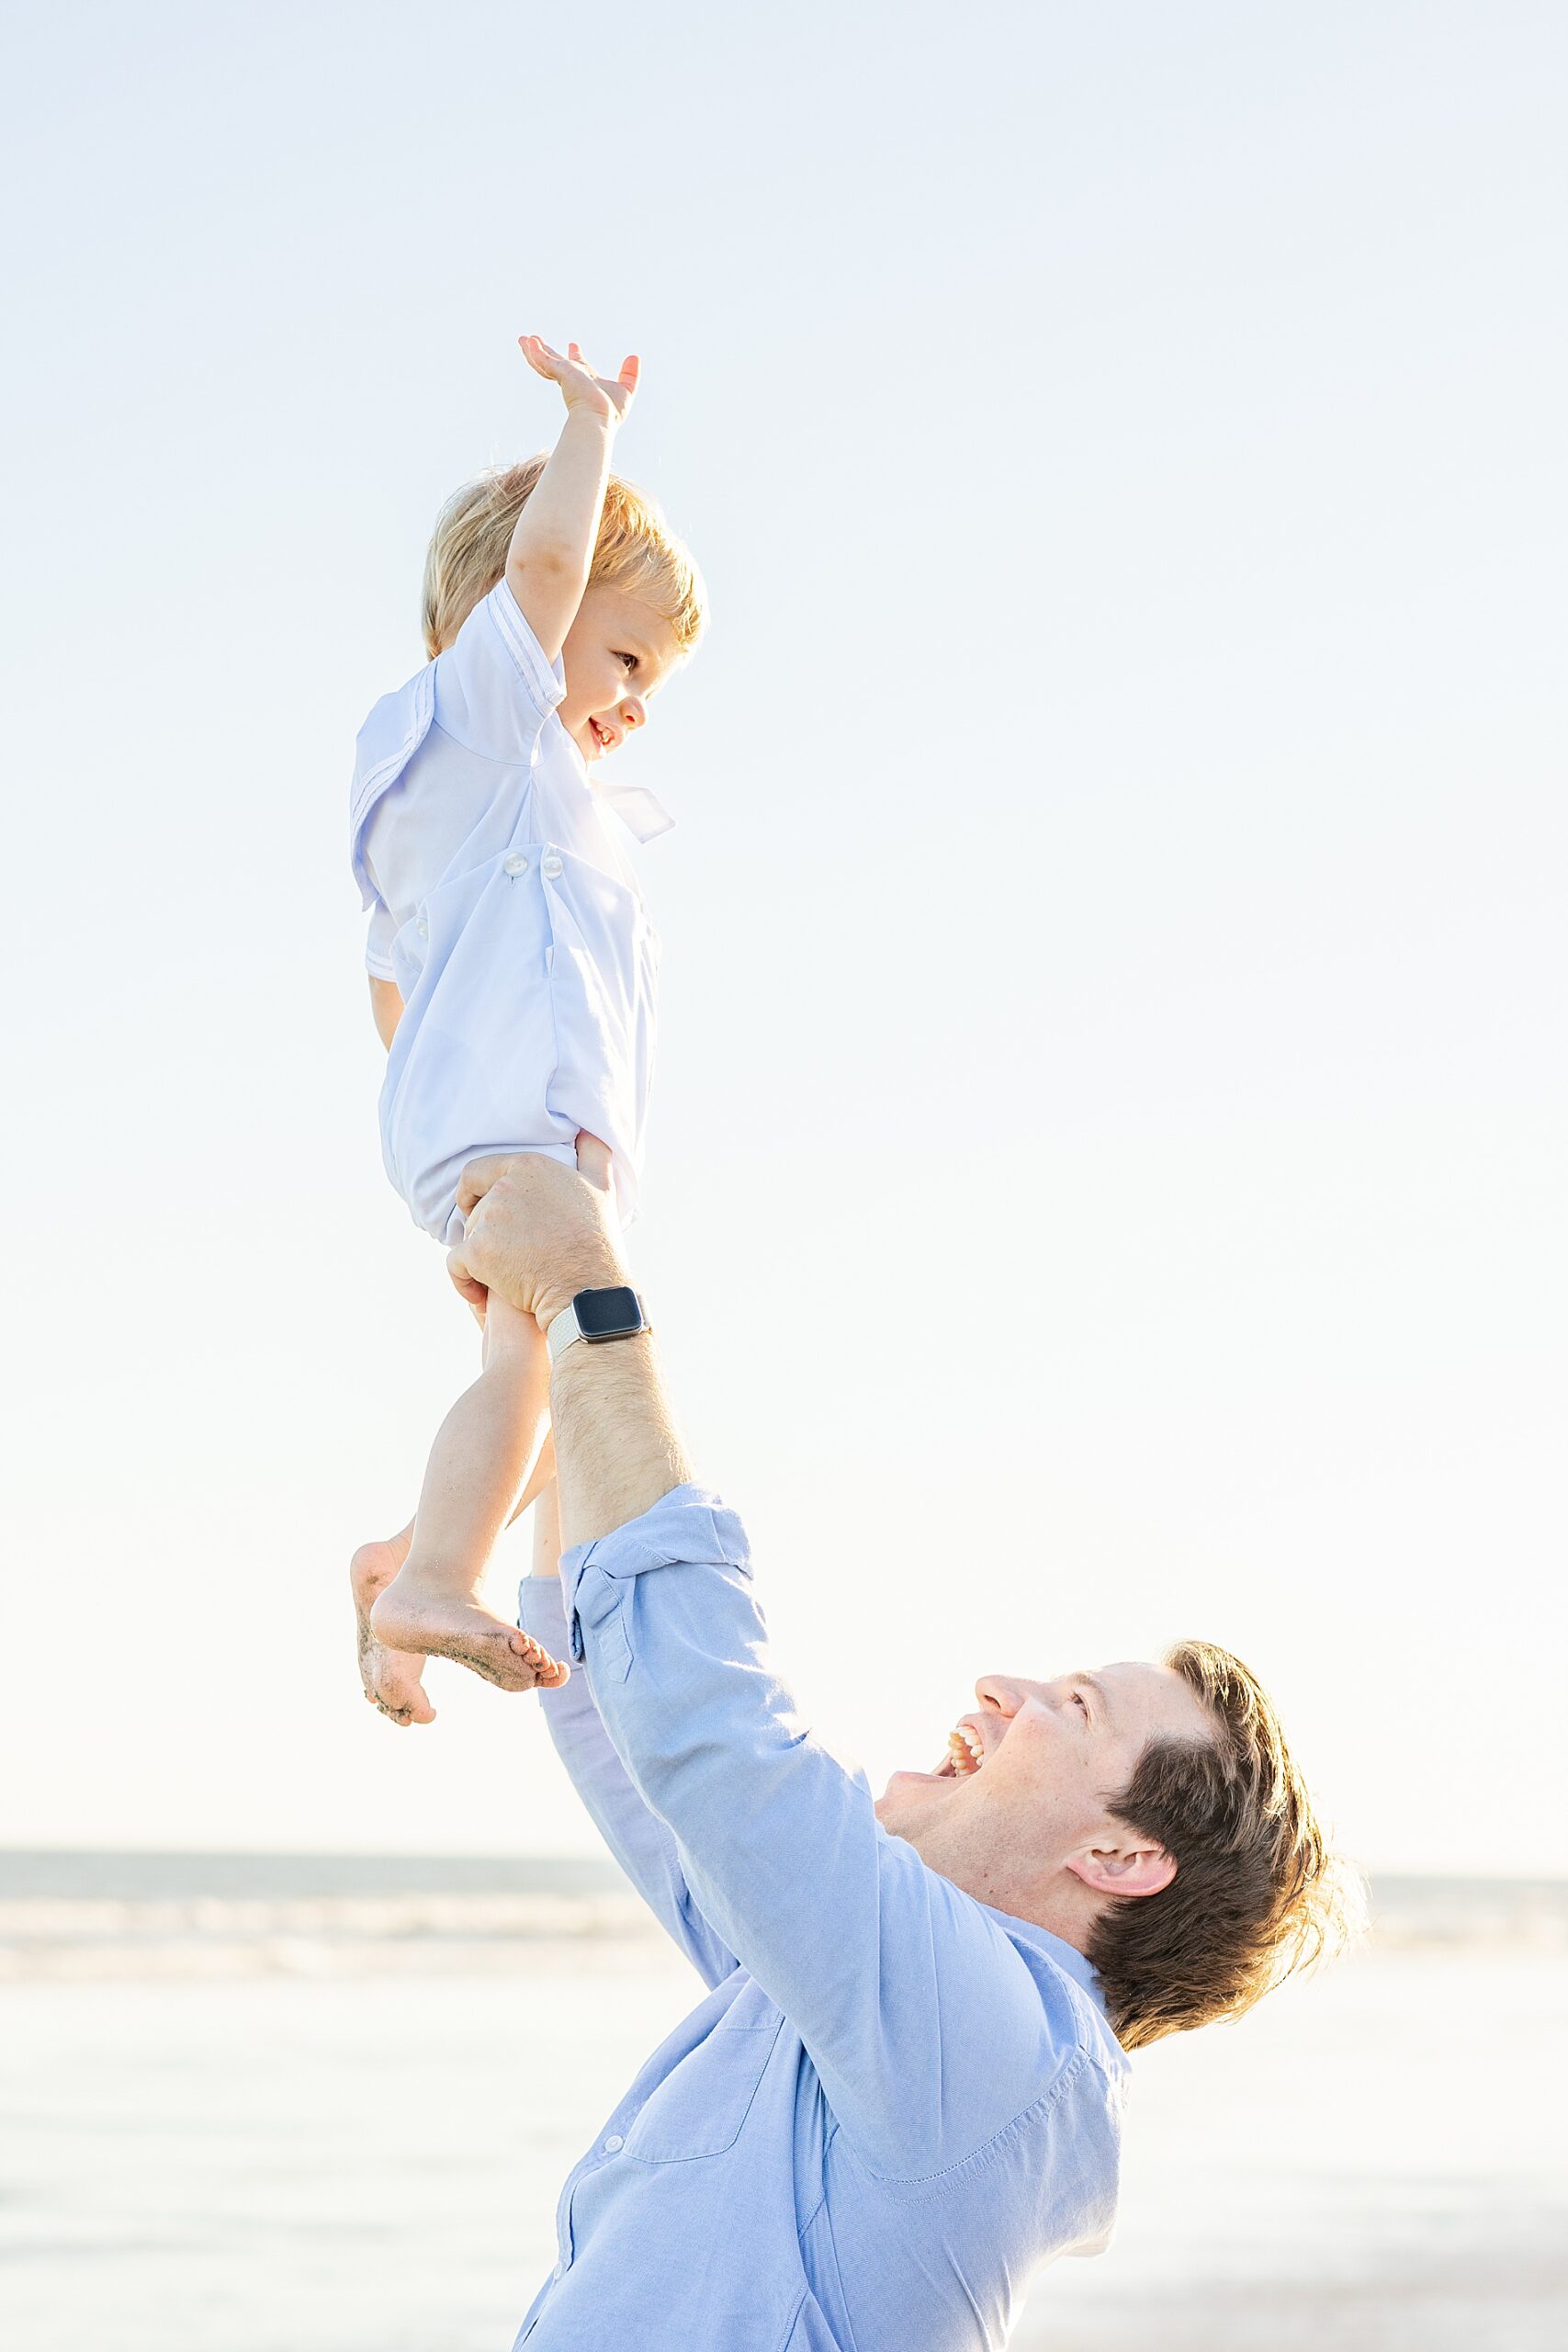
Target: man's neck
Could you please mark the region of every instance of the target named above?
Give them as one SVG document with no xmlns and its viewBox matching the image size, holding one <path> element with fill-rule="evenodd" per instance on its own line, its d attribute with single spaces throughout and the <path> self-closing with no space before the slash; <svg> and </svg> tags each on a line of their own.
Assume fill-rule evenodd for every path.
<svg viewBox="0 0 1568 2352">
<path fill-rule="evenodd" d="M 1105 1898 L 1090 1890 L 1073 1871 L 1064 1865 L 1046 1874 L 1023 1874 L 992 1867 L 971 1852 L 946 1853 L 942 1839 L 917 1837 L 911 1839 L 927 1866 L 982 1904 L 1050 1933 L 1086 1955 Z"/>
</svg>

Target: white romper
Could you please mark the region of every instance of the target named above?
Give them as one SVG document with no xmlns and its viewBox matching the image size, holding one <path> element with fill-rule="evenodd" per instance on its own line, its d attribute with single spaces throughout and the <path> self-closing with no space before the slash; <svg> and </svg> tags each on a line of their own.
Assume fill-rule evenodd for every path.
<svg viewBox="0 0 1568 2352">
<path fill-rule="evenodd" d="M 671 820 L 646 789 L 595 783 L 555 711 L 566 690 L 560 663 L 549 664 L 504 580 L 471 612 L 452 646 L 373 709 L 359 733 L 351 805 L 351 859 L 371 919 L 366 960 L 372 974 L 395 981 L 404 1000 L 379 1102 L 383 1156 L 389 1177 L 418 1225 L 448 1244 L 462 1236 L 456 1188 L 466 1162 L 488 1153 L 534 1149 L 572 1165 L 578 1131 L 587 1129 L 610 1146 L 622 1218 L 635 1215 L 654 1048 L 658 943 L 610 808 L 638 841 L 668 829 Z"/>
</svg>

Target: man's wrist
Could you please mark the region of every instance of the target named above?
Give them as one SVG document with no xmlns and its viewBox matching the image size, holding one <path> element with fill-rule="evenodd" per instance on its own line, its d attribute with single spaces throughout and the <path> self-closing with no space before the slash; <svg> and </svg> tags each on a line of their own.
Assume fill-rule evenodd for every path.
<svg viewBox="0 0 1568 2352">
<path fill-rule="evenodd" d="M 628 1271 L 614 1258 L 607 1256 L 596 1263 L 581 1265 L 547 1287 L 532 1308 L 540 1331 L 547 1332 L 551 1322 L 581 1291 L 629 1287 Z"/>
<path fill-rule="evenodd" d="M 608 1376 L 643 1383 L 656 1363 L 652 1326 L 645 1325 L 640 1330 L 592 1344 L 574 1344 L 560 1348 L 549 1366 L 551 1384 L 564 1379 L 570 1387 L 576 1380 L 601 1384 Z"/>
</svg>

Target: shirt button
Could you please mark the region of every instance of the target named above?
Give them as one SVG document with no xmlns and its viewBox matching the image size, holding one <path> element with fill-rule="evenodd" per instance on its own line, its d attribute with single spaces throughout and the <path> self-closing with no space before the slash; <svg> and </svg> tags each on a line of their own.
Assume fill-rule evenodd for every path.
<svg viewBox="0 0 1568 2352">
<path fill-rule="evenodd" d="M 514 854 L 506 857 L 503 863 L 502 870 L 508 876 L 515 876 L 527 872 L 527 860 L 525 856 Z"/>
<path fill-rule="evenodd" d="M 428 921 L 421 917 L 416 923 L 417 935 L 423 940 L 428 939 L 429 932 Z"/>
<path fill-rule="evenodd" d="M 624 2146 L 624 2137 L 618 2133 L 612 2133 L 606 2137 L 604 2145 L 605 2152 L 612 2154 L 618 2152 Z"/>
<path fill-rule="evenodd" d="M 558 879 L 564 871 L 563 862 L 557 853 L 550 852 L 541 859 L 541 873 L 547 879 L 553 881 Z"/>
</svg>

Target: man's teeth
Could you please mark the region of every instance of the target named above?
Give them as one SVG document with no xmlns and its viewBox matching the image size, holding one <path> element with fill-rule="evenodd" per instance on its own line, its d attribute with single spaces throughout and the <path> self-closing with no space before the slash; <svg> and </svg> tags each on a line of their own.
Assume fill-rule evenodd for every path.
<svg viewBox="0 0 1568 2352">
<path fill-rule="evenodd" d="M 950 1758 L 954 1773 L 959 1777 L 970 1775 L 980 1769 L 984 1760 L 984 1747 L 977 1736 L 962 1726 L 950 1733 L 949 1743 Z"/>
</svg>

